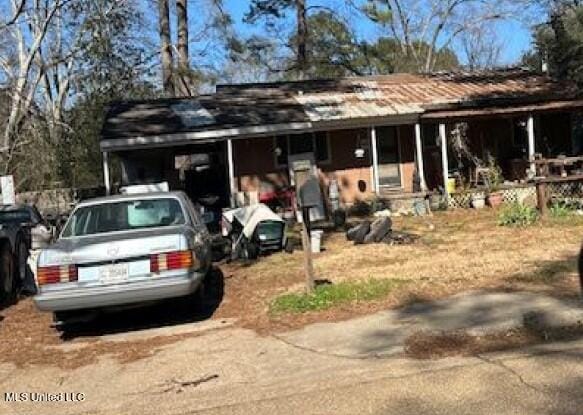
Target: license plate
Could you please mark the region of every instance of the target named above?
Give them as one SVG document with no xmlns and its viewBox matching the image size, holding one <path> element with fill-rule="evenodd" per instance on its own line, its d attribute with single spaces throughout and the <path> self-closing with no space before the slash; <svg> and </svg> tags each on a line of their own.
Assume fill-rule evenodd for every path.
<svg viewBox="0 0 583 415">
<path fill-rule="evenodd" d="M 99 271 L 99 277 L 101 282 L 105 284 L 124 282 L 128 280 L 129 274 L 128 264 L 114 264 L 101 267 Z"/>
</svg>

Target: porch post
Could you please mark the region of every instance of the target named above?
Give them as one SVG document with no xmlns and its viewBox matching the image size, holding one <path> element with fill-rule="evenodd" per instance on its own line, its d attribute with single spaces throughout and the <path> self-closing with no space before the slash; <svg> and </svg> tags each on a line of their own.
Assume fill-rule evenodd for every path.
<svg viewBox="0 0 583 415">
<path fill-rule="evenodd" d="M 529 114 L 527 122 L 528 144 L 528 157 L 530 162 L 530 166 L 531 174 L 534 176 L 536 172 L 534 160 L 535 152 L 535 139 L 534 122 L 534 118 L 532 114 Z"/>
<path fill-rule="evenodd" d="M 372 163 L 373 189 L 378 196 L 379 192 L 379 186 L 378 164 L 377 141 L 376 130 L 375 126 L 371 126 L 371 137 L 372 159 Z"/>
<path fill-rule="evenodd" d="M 236 182 L 235 181 L 234 168 L 233 153 L 232 140 L 228 138 L 227 143 L 227 157 L 229 185 L 230 199 L 231 207 L 235 207 L 235 194 L 237 190 Z"/>
<path fill-rule="evenodd" d="M 111 191 L 110 182 L 110 176 L 109 167 L 108 152 L 102 152 L 102 157 L 103 175 L 106 194 L 106 195 L 110 195 Z"/>
<path fill-rule="evenodd" d="M 420 186 L 422 191 L 425 192 L 427 188 L 424 172 L 424 167 L 423 154 L 421 132 L 421 126 L 418 121 L 415 125 L 415 142 L 417 158 L 417 166 L 418 172 L 420 179 Z"/>
<path fill-rule="evenodd" d="M 443 179 L 444 191 L 445 196 L 449 201 L 449 194 L 447 190 L 448 180 L 448 159 L 447 148 L 446 129 L 446 125 L 443 123 L 439 123 L 439 133 L 441 146 L 442 164 Z"/>
</svg>

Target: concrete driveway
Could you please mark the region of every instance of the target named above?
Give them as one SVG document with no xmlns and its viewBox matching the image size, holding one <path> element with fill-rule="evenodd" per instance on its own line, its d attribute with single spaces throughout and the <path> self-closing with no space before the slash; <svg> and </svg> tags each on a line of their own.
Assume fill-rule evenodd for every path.
<svg viewBox="0 0 583 415">
<path fill-rule="evenodd" d="M 580 414 L 583 407 L 581 384 L 583 380 L 583 340 L 534 346 L 519 351 L 426 361 L 409 359 L 397 353 L 383 353 L 378 343 L 371 354 L 361 353 L 358 338 L 366 333 L 366 327 L 378 329 L 379 315 L 353 321 L 306 327 L 303 331 L 266 336 L 234 326 L 234 321 L 193 323 L 166 328 L 102 336 L 97 342 L 130 344 L 137 338 L 144 339 L 183 334 L 176 342 L 160 345 L 153 342 L 149 357 L 125 363 L 105 354 L 94 363 L 73 369 L 61 369 L 56 366 L 17 367 L 11 364 L 0 364 L 0 393 L 83 393 L 83 402 L 5 402 L 1 395 L 0 414 L 189 414 L 193 413 L 218 414 L 442 414 Z M 87 346 L 81 341 L 57 346 L 65 351 Z M 458 306 L 471 303 L 467 297 L 460 297 L 448 306 Z M 451 321 L 444 302 L 439 308 L 446 320 Z M 419 317 L 410 313 L 403 325 L 409 325 Z M 422 324 L 432 324 L 437 313 Z M 572 313 L 577 309 L 567 307 L 565 311 Z M 341 344 L 352 339 L 352 344 Z"/>
</svg>

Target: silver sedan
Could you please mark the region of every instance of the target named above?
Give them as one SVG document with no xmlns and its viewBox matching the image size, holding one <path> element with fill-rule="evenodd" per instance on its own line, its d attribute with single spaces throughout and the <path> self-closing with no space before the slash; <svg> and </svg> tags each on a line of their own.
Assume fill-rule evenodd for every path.
<svg viewBox="0 0 583 415">
<path fill-rule="evenodd" d="M 188 295 L 196 291 L 201 284 L 211 265 L 210 236 L 200 216 L 186 195 L 180 192 L 166 192 L 135 195 L 112 196 L 83 202 L 75 208 L 56 243 L 41 252 L 38 259 L 37 280 L 40 292 L 33 299 L 40 310 L 54 312 L 57 322 L 62 322 L 79 311 L 87 311 L 116 306 L 121 306 Z"/>
</svg>

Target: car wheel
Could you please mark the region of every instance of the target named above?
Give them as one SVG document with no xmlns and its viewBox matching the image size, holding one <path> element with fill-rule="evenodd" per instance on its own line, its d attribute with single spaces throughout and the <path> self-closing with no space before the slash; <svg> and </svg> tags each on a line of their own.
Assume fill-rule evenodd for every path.
<svg viewBox="0 0 583 415">
<path fill-rule="evenodd" d="M 19 289 L 20 294 L 29 295 L 29 296 L 37 294 L 37 288 L 33 273 L 29 268 L 28 261 L 30 255 L 30 251 L 24 240 L 20 240 L 17 246 L 18 258 L 14 263 L 17 264 L 15 271 L 16 276 L 14 277 Z"/>
<path fill-rule="evenodd" d="M 17 253 L 17 257 L 15 259 L 14 264 L 16 264 L 15 271 L 15 277 L 17 284 L 21 287 L 23 286 L 27 276 L 27 262 L 29 254 L 28 248 L 21 238 L 17 243 L 17 248 L 15 252 Z"/>
<path fill-rule="evenodd" d="M 0 303 L 7 303 L 13 298 L 15 290 L 14 289 L 13 257 L 10 251 L 10 247 L 8 243 L 3 243 L 0 247 Z"/>
<path fill-rule="evenodd" d="M 221 302 L 224 294 L 224 280 L 221 271 L 217 268 L 211 268 L 205 276 L 200 289 L 200 300 L 203 305 L 207 307 L 214 308 Z"/>
</svg>

